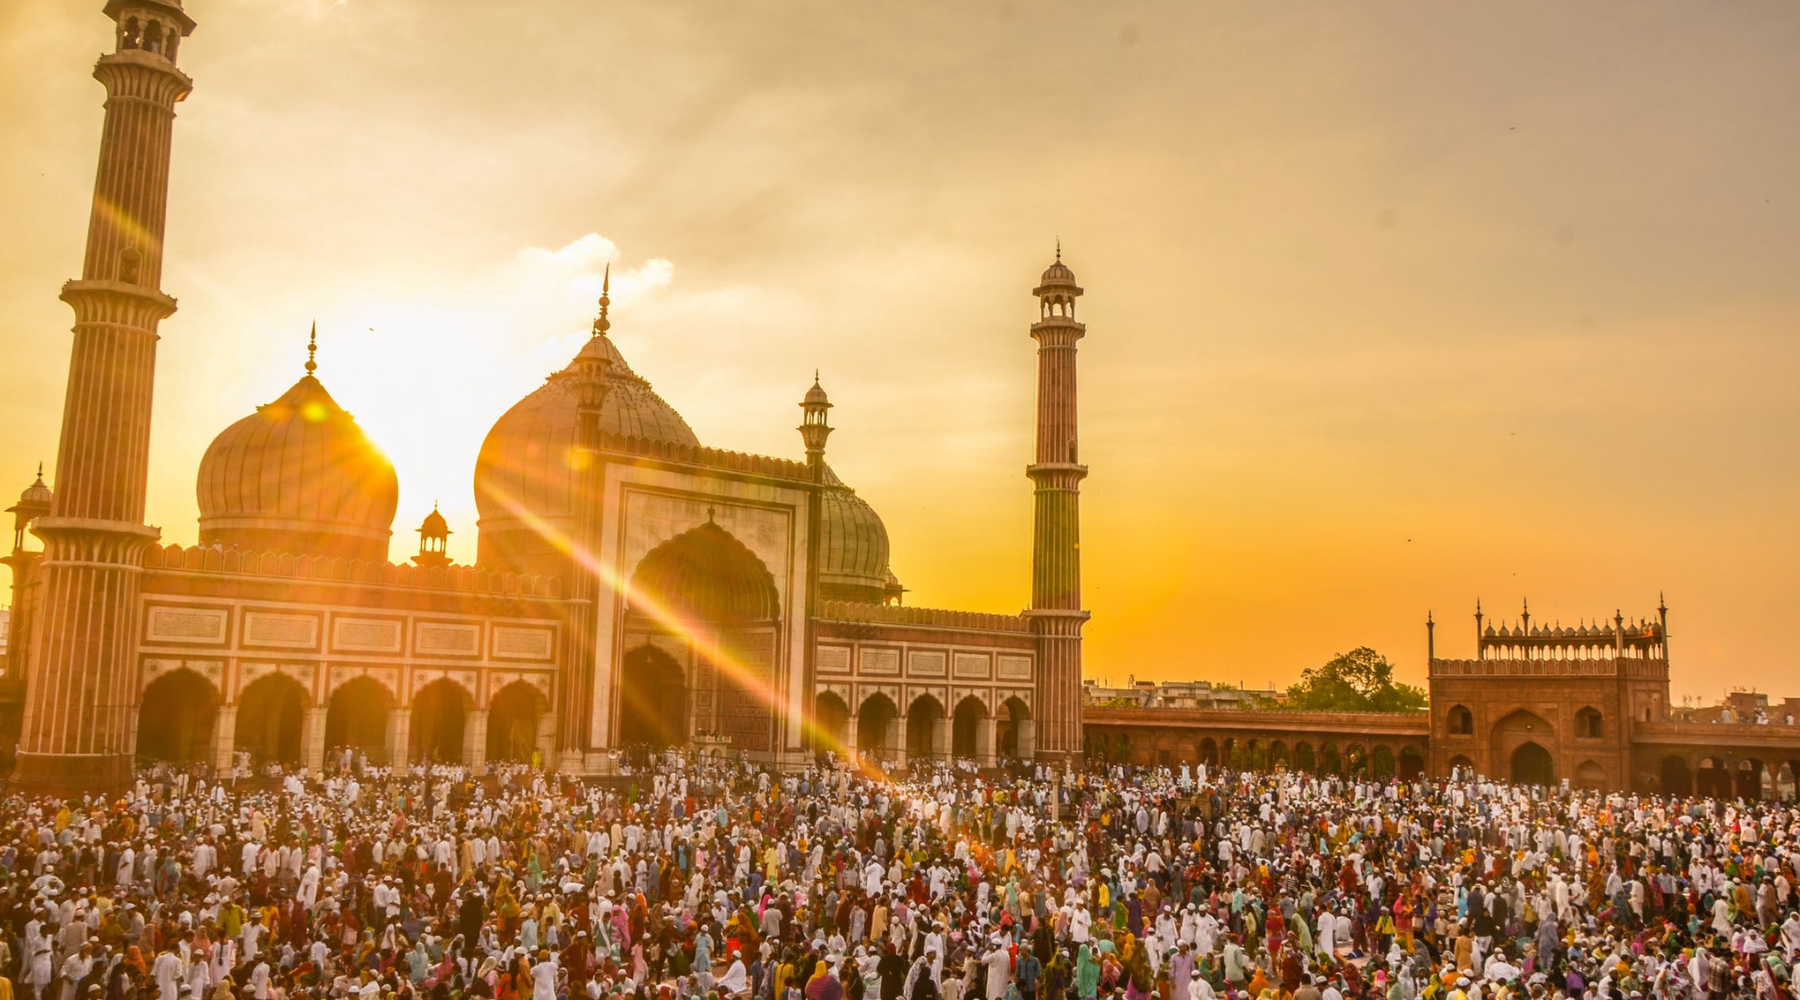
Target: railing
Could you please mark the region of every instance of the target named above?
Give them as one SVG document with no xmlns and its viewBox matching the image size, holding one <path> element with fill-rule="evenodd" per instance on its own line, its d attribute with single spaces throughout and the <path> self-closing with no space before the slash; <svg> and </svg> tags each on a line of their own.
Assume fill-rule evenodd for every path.
<svg viewBox="0 0 1800 1000">
<path fill-rule="evenodd" d="M 561 598 L 560 578 L 490 571 L 476 566 L 424 567 L 394 564 L 384 561 L 318 557 L 275 552 L 249 552 L 239 549 L 197 545 L 185 547 L 176 544 L 150 547 L 145 554 L 145 569 L 268 577 L 550 599 Z"/>
</svg>

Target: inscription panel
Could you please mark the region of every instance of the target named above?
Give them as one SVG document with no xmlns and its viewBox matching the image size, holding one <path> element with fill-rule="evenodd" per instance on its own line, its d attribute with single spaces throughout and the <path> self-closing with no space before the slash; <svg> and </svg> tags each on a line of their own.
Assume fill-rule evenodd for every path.
<svg viewBox="0 0 1800 1000">
<path fill-rule="evenodd" d="M 990 658 L 985 654 L 957 653 L 954 658 L 954 676 L 960 679 L 989 679 L 991 672 Z"/>
<path fill-rule="evenodd" d="M 244 625 L 244 644 L 249 645 L 276 646 L 294 648 L 313 648 L 317 643 L 318 620 L 315 616 L 279 614 L 252 611 L 245 614 Z"/>
<path fill-rule="evenodd" d="M 185 608 L 165 606 L 152 606 L 148 612 L 146 630 L 148 639 L 155 641 L 222 644 L 226 639 L 228 613 L 223 609 Z"/>
<path fill-rule="evenodd" d="M 553 647 L 553 633 L 548 629 L 505 626 L 495 626 L 493 630 L 493 651 L 495 658 L 547 660 L 552 659 Z"/>
<path fill-rule="evenodd" d="M 479 654 L 480 628 L 475 624 L 417 623 L 414 646 L 416 652 L 421 655 L 458 656 L 475 656 Z"/>
<path fill-rule="evenodd" d="M 897 676 L 900 672 L 900 650 L 884 648 L 863 648 L 860 652 L 860 665 L 862 674 L 876 676 Z"/>
<path fill-rule="evenodd" d="M 815 659 L 816 668 L 819 673 L 844 674 L 850 672 L 850 647 L 822 645 L 817 648 Z"/>
<path fill-rule="evenodd" d="M 401 647 L 401 623 L 396 620 L 353 618 L 339 618 L 334 621 L 333 645 L 341 649 L 359 651 L 394 653 L 399 652 Z"/>
<path fill-rule="evenodd" d="M 945 677 L 947 656 L 941 651 L 912 651 L 908 660 L 908 676 L 933 677 Z"/>
<path fill-rule="evenodd" d="M 1000 680 L 1019 681 L 1032 679 L 1032 661 L 1030 657 L 1000 655 L 997 661 L 997 673 Z"/>
</svg>

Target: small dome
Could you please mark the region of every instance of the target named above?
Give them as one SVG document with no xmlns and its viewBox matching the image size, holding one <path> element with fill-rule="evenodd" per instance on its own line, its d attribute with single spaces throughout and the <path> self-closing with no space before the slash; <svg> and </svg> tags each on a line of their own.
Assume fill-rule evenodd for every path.
<svg viewBox="0 0 1800 1000">
<path fill-rule="evenodd" d="M 398 485 L 393 466 L 312 374 L 307 374 L 278 399 L 227 428 L 211 443 L 201 462 L 197 482 L 201 544 L 366 559 L 385 559 L 397 502 Z"/>
<path fill-rule="evenodd" d="M 826 488 L 821 499 L 821 530 L 820 585 L 822 599 L 879 603 L 886 594 L 891 576 L 889 569 L 889 540 L 882 520 L 871 506 L 827 469 Z"/>
<path fill-rule="evenodd" d="M 1042 286 L 1062 285 L 1071 286 L 1076 285 L 1076 280 L 1072 270 L 1062 263 L 1059 257 L 1053 264 L 1043 272 L 1040 282 Z"/>
<path fill-rule="evenodd" d="M 831 405 L 827 394 L 815 376 L 815 383 L 804 395 L 802 405 L 807 406 L 821 405 L 829 407 Z"/>
<path fill-rule="evenodd" d="M 480 450 L 473 480 L 481 529 L 481 562 L 517 563 L 524 550 L 500 539 L 515 534 L 520 546 L 537 547 L 538 530 L 530 523 L 539 519 L 564 532 L 571 530 L 576 469 L 574 447 L 577 418 L 576 370 L 602 351 L 610 363 L 601 418 L 602 431 L 609 434 L 694 447 L 700 442 L 685 421 L 632 370 L 608 337 L 591 337 L 571 363 L 504 413 L 490 430 Z"/>
<path fill-rule="evenodd" d="M 426 538 L 443 538 L 452 533 L 445 518 L 441 514 L 435 504 L 434 509 L 426 516 L 417 532 Z"/>
<path fill-rule="evenodd" d="M 41 464 L 35 481 L 22 492 L 19 498 L 19 506 L 40 506 L 47 510 L 51 506 L 53 499 L 53 492 L 44 482 Z"/>
</svg>

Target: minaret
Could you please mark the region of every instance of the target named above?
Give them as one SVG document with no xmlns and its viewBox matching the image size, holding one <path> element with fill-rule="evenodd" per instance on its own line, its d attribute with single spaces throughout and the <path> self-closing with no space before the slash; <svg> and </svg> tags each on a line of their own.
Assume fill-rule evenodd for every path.
<svg viewBox="0 0 1800 1000">
<path fill-rule="evenodd" d="M 577 482 L 573 500 L 575 550 L 570 568 L 569 599 L 570 615 L 564 668 L 558 678 L 556 737 L 563 771 L 580 774 L 587 768 L 586 755 L 592 744 L 598 641 L 598 606 L 601 584 L 597 571 L 598 531 L 605 471 L 601 455 L 604 405 L 608 394 L 613 352 L 609 342 L 610 268 L 607 264 L 590 338 L 570 365 L 578 408 L 572 459 Z"/>
<path fill-rule="evenodd" d="M 1082 750 L 1082 683 L 1081 628 L 1090 615 L 1081 608 L 1079 546 L 1079 485 L 1087 473 L 1078 456 L 1076 351 L 1086 327 L 1074 319 L 1075 300 L 1083 293 L 1070 269 L 1062 263 L 1059 242 L 1056 260 L 1044 273 L 1033 293 L 1040 299 L 1040 320 L 1031 326 L 1031 337 L 1038 342 L 1038 405 L 1036 461 L 1026 468 L 1035 490 L 1032 604 L 1028 614 L 1037 637 L 1035 757 L 1057 763 L 1078 756 Z"/>
<path fill-rule="evenodd" d="M 37 520 L 33 531 L 45 540 L 38 618 L 32 641 L 17 777 L 24 789 L 65 790 L 116 787 L 130 779 L 137 671 L 133 653 L 138 631 L 142 553 L 161 533 L 144 524 L 155 348 L 159 321 L 175 312 L 176 301 L 159 291 L 174 106 L 191 92 L 192 81 L 175 66 L 178 47 L 195 25 L 177 0 L 110 0 L 104 11 L 116 24 L 114 53 L 100 57 L 93 73 L 108 91 L 83 274 L 63 287 L 61 297 L 76 313 L 52 513 Z"/>
<path fill-rule="evenodd" d="M 808 496 L 806 605 L 807 613 L 803 662 L 804 670 L 805 711 L 811 713 L 816 693 L 816 662 L 819 572 L 823 546 L 822 531 L 822 498 L 825 446 L 832 429 L 828 421 L 828 411 L 832 406 L 815 370 L 815 384 L 806 392 L 800 405 L 803 411 L 803 422 L 797 429 L 802 436 L 811 485 Z M 801 728 L 802 749 L 815 750 L 816 727 L 804 724 Z M 843 755 L 847 748 L 831 747 Z"/>
</svg>

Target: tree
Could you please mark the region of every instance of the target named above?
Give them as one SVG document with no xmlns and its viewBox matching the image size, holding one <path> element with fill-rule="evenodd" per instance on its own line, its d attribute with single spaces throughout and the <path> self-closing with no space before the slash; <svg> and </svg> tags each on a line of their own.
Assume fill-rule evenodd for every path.
<svg viewBox="0 0 1800 1000">
<path fill-rule="evenodd" d="M 1317 711 L 1375 711 L 1390 712 L 1423 710 L 1427 703 L 1426 692 L 1418 686 L 1394 682 L 1393 665 L 1376 651 L 1368 647 L 1359 647 L 1349 652 L 1340 654 L 1321 666 L 1306 669 L 1298 682 L 1288 688 L 1287 708 Z"/>
</svg>

